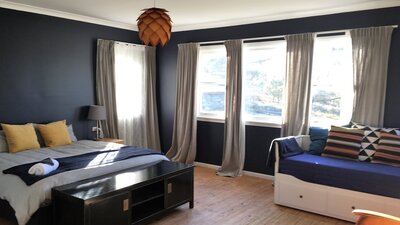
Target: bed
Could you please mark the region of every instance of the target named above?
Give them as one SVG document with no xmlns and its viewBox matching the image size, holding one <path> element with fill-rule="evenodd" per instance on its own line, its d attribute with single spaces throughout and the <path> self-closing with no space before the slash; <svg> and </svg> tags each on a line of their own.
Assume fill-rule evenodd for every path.
<svg viewBox="0 0 400 225">
<path fill-rule="evenodd" d="M 0 207 L 1 215 L 15 212 L 15 219 L 19 225 L 36 224 L 44 225 L 38 214 L 50 214 L 49 206 L 51 201 L 51 189 L 54 187 L 93 177 L 99 176 L 117 171 L 141 166 L 163 160 L 169 160 L 164 155 L 156 154 L 148 155 L 136 157 L 117 162 L 99 166 L 90 166 L 90 164 L 85 168 L 65 172 L 57 174 L 39 181 L 28 187 L 18 176 L 0 173 L 0 200 L 1 198 Z M 84 154 L 90 152 L 111 150 L 120 148 L 124 145 L 113 143 L 85 140 L 80 140 L 69 145 L 47 148 L 42 148 L 35 150 L 31 150 L 15 153 L 17 154 L 0 153 L 0 170 L 2 171 L 14 166 L 39 161 L 49 157 L 54 158 L 60 158 Z"/>
</svg>

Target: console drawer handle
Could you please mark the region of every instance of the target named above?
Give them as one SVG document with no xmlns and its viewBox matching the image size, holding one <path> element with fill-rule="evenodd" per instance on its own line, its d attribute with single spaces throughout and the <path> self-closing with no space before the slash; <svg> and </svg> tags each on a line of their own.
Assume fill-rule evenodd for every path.
<svg viewBox="0 0 400 225">
<path fill-rule="evenodd" d="M 299 195 L 299 198 L 303 198 L 303 195 Z"/>
<path fill-rule="evenodd" d="M 168 194 L 172 193 L 173 189 L 172 191 L 172 183 L 168 183 L 167 188 L 167 192 Z"/>
<path fill-rule="evenodd" d="M 129 210 L 129 199 L 125 199 L 124 201 L 123 199 L 123 211 L 125 212 Z"/>
</svg>

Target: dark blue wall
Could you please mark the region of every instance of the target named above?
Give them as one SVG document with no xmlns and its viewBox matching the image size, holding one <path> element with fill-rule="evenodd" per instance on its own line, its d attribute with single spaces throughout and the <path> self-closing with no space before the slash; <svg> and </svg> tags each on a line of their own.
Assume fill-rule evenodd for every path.
<svg viewBox="0 0 400 225">
<path fill-rule="evenodd" d="M 95 103 L 95 88 L 96 38 L 107 39 L 138 43 L 137 32 L 46 16 L 0 8 L 0 123 L 7 123 L 46 122 L 63 119 L 67 119 L 69 123 L 73 123 L 75 132 L 78 138 L 89 138 L 92 134 L 89 129 L 90 125 L 86 118 L 87 112 L 87 106 Z"/>
<path fill-rule="evenodd" d="M 44 122 L 62 119 L 67 119 L 69 123 L 73 123 L 78 137 L 87 139 L 91 134 L 86 116 L 85 106 L 95 103 L 95 66 L 96 38 L 107 39 L 129 42 L 139 43 L 136 32 L 52 17 L 0 8 L 0 122 L 9 123 Z M 163 48 L 157 49 L 157 93 L 162 147 L 165 152 L 171 144 L 175 103 L 177 43 L 181 43 L 270 36 L 296 33 L 324 31 L 362 27 L 400 24 L 400 7 L 297 19 L 278 21 L 231 27 L 180 32 L 173 33 L 171 41 Z M 271 174 L 272 170 L 265 168 L 266 150 L 271 140 L 279 135 L 279 129 L 263 127 L 246 126 L 246 156 L 245 169 L 250 171 Z M 400 113 L 400 91 L 397 91 L 400 83 L 400 32 L 396 29 L 393 34 L 389 65 L 385 121 L 385 125 L 400 127 L 400 122 L 397 118 Z M 197 161 L 220 165 L 222 156 L 223 124 L 218 123 L 198 122 L 198 148 Z"/>
<path fill-rule="evenodd" d="M 189 31 L 173 33 L 171 41 L 163 48 L 158 49 L 157 55 L 158 65 L 158 95 L 160 130 L 163 151 L 167 151 L 171 144 L 173 125 L 173 118 L 175 106 L 176 70 L 177 44 L 181 43 L 210 41 L 232 39 L 261 37 L 309 32 L 313 32 L 337 30 L 364 27 L 400 24 L 400 7 L 347 13 L 332 15 L 286 20 L 220 28 Z M 246 126 L 246 153 L 245 170 L 268 174 L 272 174 L 272 170 L 265 167 L 266 155 L 266 150 L 272 139 L 279 136 L 280 130 L 276 128 Z M 400 106 L 400 93 L 399 89 L 400 81 L 400 33 L 397 28 L 393 34 L 389 65 L 385 121 L 385 125 L 400 127 Z M 223 124 L 204 122 L 198 122 L 198 136 L 197 161 L 220 165 L 222 156 L 223 134 Z"/>
</svg>

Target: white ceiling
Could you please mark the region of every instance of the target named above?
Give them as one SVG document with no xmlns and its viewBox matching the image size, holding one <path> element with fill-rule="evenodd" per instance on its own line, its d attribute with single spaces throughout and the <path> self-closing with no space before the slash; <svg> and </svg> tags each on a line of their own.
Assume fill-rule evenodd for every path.
<svg viewBox="0 0 400 225">
<path fill-rule="evenodd" d="M 245 24 L 268 21 L 303 17 L 353 11 L 387 7 L 400 6 L 400 0 L 155 0 L 155 6 L 160 8 L 164 8 L 170 11 L 170 15 L 173 21 L 173 31 L 191 30 L 198 29 Z M 76 20 L 133 30 L 137 30 L 136 23 L 136 19 L 140 14 L 142 9 L 154 6 L 153 0 L 6 0 L 8 1 L 0 0 L 0 7 L 14 9 Z"/>
</svg>

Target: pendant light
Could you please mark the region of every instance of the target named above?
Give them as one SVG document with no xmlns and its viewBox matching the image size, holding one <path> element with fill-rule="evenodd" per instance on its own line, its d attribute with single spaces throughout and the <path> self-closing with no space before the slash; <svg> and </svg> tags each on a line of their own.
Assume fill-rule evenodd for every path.
<svg viewBox="0 0 400 225">
<path fill-rule="evenodd" d="M 165 9 L 155 7 L 155 0 L 154 1 L 154 7 L 141 10 L 144 11 L 137 19 L 137 24 L 139 32 L 139 37 L 145 45 L 151 45 L 155 47 L 160 43 L 163 48 L 170 39 L 171 35 L 172 22 L 170 16 L 166 13 L 169 12 Z"/>
</svg>

